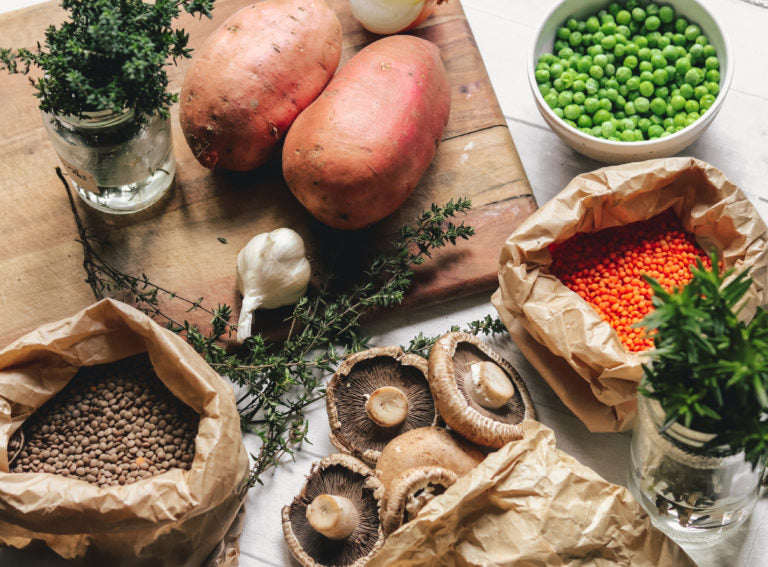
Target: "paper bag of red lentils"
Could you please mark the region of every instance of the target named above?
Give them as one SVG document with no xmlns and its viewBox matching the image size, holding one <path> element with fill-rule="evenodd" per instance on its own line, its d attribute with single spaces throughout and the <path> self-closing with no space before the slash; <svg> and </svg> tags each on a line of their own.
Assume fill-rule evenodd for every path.
<svg viewBox="0 0 768 567">
<path fill-rule="evenodd" d="M 742 317 L 751 317 L 756 305 L 768 302 L 768 229 L 747 197 L 715 167 L 693 158 L 668 158 L 608 167 L 576 177 L 558 195 L 533 214 L 509 237 L 500 254 L 499 287 L 491 299 L 519 348 L 568 407 L 593 431 L 621 431 L 631 428 L 636 409 L 636 387 L 642 376 L 641 363 L 647 355 L 631 327 L 631 313 L 612 310 L 613 303 L 644 292 L 640 284 L 643 270 L 653 270 L 656 277 L 675 281 L 678 265 L 692 260 L 691 249 L 705 256 L 714 246 L 720 251 L 725 268 L 751 266 L 752 285 Z M 553 263 L 553 256 L 584 234 L 602 232 L 588 238 L 590 243 L 564 257 L 577 269 L 610 277 L 597 285 L 589 276 L 568 287 L 554 274 L 556 266 L 566 280 L 569 266 Z M 638 233 L 665 234 L 677 223 L 679 231 L 653 244 L 652 254 L 644 254 L 645 243 Z M 582 297 L 595 290 L 601 293 L 596 308 Z M 660 265 L 638 265 L 638 258 L 665 258 Z M 679 245 L 688 255 L 683 263 L 669 248 Z M 636 252 L 620 246 L 635 239 Z M 586 286 L 579 296 L 581 283 Z"/>
<path fill-rule="evenodd" d="M 232 386 L 214 371 L 183 339 L 163 328 L 138 310 L 107 298 L 68 319 L 43 326 L 0 351 L 0 544 L 20 548 L 41 541 L 61 556 L 79 565 L 140 567 L 165 565 L 199 567 L 213 560 L 215 565 L 237 565 L 237 545 L 229 528 L 241 529 L 238 519 L 249 462 L 242 440 Z M 140 356 L 145 353 L 165 392 L 198 419 L 193 451 L 184 468 L 174 466 L 129 483 L 101 485 L 73 476 L 49 472 L 9 472 L 9 440 L 28 418 L 33 423 L 35 412 L 81 375 L 77 370 Z M 139 433 L 135 446 L 126 427 L 120 437 L 129 447 L 144 447 L 130 466 L 145 469 L 152 459 L 162 458 Z M 116 419 L 130 416 L 130 406 L 115 406 Z M 136 409 L 151 399 L 136 388 Z M 88 441 L 84 440 L 68 444 L 70 453 Z M 78 407 L 72 406 L 70 415 L 78 415 Z M 49 450 L 65 451 L 64 444 Z M 104 463 L 103 470 L 117 470 Z M 94 399 L 92 405 L 107 403 Z"/>
</svg>

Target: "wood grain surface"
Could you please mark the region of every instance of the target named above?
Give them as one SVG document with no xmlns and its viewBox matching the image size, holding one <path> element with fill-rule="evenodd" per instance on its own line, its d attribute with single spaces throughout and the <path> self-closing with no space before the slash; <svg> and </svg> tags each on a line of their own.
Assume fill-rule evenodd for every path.
<svg viewBox="0 0 768 567">
<path fill-rule="evenodd" d="M 228 303 L 237 311 L 241 303 L 234 284 L 235 257 L 240 249 L 255 234 L 282 226 L 292 227 L 304 237 L 315 269 L 320 270 L 328 248 L 345 252 L 350 266 L 362 261 L 375 248 L 385 246 L 398 226 L 413 219 L 424 207 L 459 197 L 471 197 L 474 209 L 463 219 L 478 232 L 471 240 L 441 252 L 419 270 L 409 304 L 428 304 L 495 287 L 498 252 L 505 239 L 537 206 L 459 1 L 453 0 L 440 6 L 431 19 L 413 33 L 439 45 L 452 89 L 451 117 L 434 162 L 404 206 L 387 219 L 369 229 L 352 232 L 333 231 L 319 224 L 297 203 L 283 182 L 278 157 L 259 169 L 246 173 L 211 172 L 198 164 L 187 147 L 178 124 L 177 108 L 171 109 L 177 173 L 174 189 L 160 203 L 141 213 L 124 216 L 105 215 L 77 203 L 85 223 L 103 240 L 101 251 L 107 259 L 129 274 L 147 273 L 154 282 L 192 299 L 204 296 L 207 304 Z M 0 348 L 38 325 L 67 316 L 95 301 L 81 265 L 82 254 L 66 195 L 54 172 L 58 159 L 45 134 L 31 85 L 26 77 L 3 75 L 0 81 L 0 165 L 0 333 Z M 63 13 L 51 2 L 0 16 L 0 37 L 4 46 L 32 47 L 48 24 L 61 21 Z M 181 25 L 190 33 L 190 46 L 198 47 L 209 33 L 250 0 L 218 0 L 213 20 L 182 17 Z M 342 63 L 377 37 L 363 30 L 350 14 L 347 0 L 328 1 L 339 16 L 344 30 Z M 190 61 L 169 68 L 172 90 L 177 90 Z M 177 318 L 189 318 L 183 305 L 166 305 Z M 274 324 L 274 314 L 262 319 Z"/>
</svg>

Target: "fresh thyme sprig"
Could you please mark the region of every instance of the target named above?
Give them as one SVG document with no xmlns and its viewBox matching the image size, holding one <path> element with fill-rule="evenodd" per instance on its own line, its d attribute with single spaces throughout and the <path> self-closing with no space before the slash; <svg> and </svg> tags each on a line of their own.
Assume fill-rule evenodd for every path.
<svg viewBox="0 0 768 567">
<path fill-rule="evenodd" d="M 494 318 L 487 314 L 483 319 L 472 321 L 466 324 L 464 329 L 457 325 L 452 325 L 448 332 L 462 331 L 474 335 L 493 336 L 507 331 L 503 323 L 498 317 Z M 439 339 L 443 335 L 437 335 L 429 337 L 423 335 L 423 333 L 420 333 L 410 341 L 408 345 L 402 347 L 405 352 L 419 355 L 427 358 L 432 347 Z"/>
<path fill-rule="evenodd" d="M 191 301 L 152 282 L 145 274 L 131 276 L 114 267 L 97 252 L 97 243 L 81 222 L 69 186 L 58 168 L 57 173 L 66 187 L 84 254 L 86 279 L 97 298 L 120 293 L 142 310 L 185 338 L 221 374 L 227 377 L 240 387 L 239 409 L 243 428 L 258 435 L 263 440 L 259 452 L 254 455 L 249 485 L 260 482 L 261 475 L 274 466 L 306 439 L 308 424 L 302 412 L 306 406 L 324 397 L 325 391 L 324 377 L 349 353 L 367 348 L 370 339 L 362 334 L 360 328 L 361 319 L 369 312 L 401 303 L 413 280 L 412 266 L 422 264 L 437 249 L 470 237 L 474 232 L 471 227 L 453 223 L 451 219 L 468 211 L 471 205 L 468 199 L 449 201 L 443 208 L 435 205 L 417 217 L 415 224 L 402 227 L 397 234 L 392 250 L 374 255 L 362 272 L 362 280 L 338 291 L 333 274 L 326 275 L 324 287 L 314 288 L 296 304 L 287 321 L 289 332 L 287 338 L 279 343 L 268 341 L 261 333 L 248 338 L 242 351 L 228 352 L 217 340 L 236 329 L 230 321 L 231 307 L 224 305 L 207 309 L 202 298 Z M 191 311 L 202 311 L 211 316 L 210 329 L 206 332 L 187 321 L 177 321 L 165 314 L 160 305 L 160 297 L 186 303 Z M 489 317 L 469 325 L 469 332 L 488 334 L 500 330 L 502 324 Z M 421 336 L 411 343 L 425 351 L 429 340 Z"/>
<path fill-rule="evenodd" d="M 177 94 L 168 92 L 168 77 L 164 68 L 169 60 L 190 57 L 191 49 L 187 47 L 189 35 L 182 29 L 175 29 L 171 26 L 182 10 L 194 15 L 211 17 L 214 0 L 157 0 L 151 3 L 138 0 L 61 0 L 60 5 L 70 13 L 69 19 L 58 27 L 50 26 L 45 33 L 45 43 L 32 50 L 0 48 L 0 68 L 12 73 L 28 74 L 33 67 L 43 70 L 43 75 L 30 81 L 35 85 L 42 110 L 63 115 L 81 116 L 86 112 L 109 110 L 117 112 L 132 108 L 140 119 L 157 113 L 168 118 L 170 104 L 177 100 Z"/>
</svg>

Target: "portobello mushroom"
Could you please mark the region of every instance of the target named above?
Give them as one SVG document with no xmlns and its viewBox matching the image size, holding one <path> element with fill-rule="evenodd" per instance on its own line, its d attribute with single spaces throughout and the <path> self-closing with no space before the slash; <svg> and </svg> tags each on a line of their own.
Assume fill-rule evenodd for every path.
<svg viewBox="0 0 768 567">
<path fill-rule="evenodd" d="M 330 429 L 330 439 L 335 447 L 362 460 L 371 466 L 375 465 L 381 451 L 388 442 L 399 435 L 413 429 L 437 424 L 439 419 L 427 379 L 428 362 L 420 356 L 404 353 L 398 346 L 374 348 L 350 355 L 339 367 L 328 384 L 326 398 Z"/>
<path fill-rule="evenodd" d="M 523 438 L 519 424 L 525 419 L 536 419 L 535 410 L 526 386 L 522 379 L 512 366 L 475 336 L 459 332 L 452 332 L 441 337 L 431 350 L 429 361 L 429 382 L 438 410 L 446 424 L 470 441 L 487 447 L 500 448 L 510 441 Z"/>
</svg>

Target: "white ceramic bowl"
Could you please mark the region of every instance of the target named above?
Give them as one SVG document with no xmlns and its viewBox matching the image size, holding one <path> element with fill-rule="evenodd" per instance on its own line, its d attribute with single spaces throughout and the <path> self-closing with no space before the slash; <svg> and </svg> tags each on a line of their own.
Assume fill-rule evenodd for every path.
<svg viewBox="0 0 768 567">
<path fill-rule="evenodd" d="M 537 107 L 550 128 L 569 146 L 585 156 L 607 163 L 622 163 L 670 156 L 682 150 L 696 140 L 707 128 L 718 113 L 727 94 L 733 77 L 733 52 L 727 35 L 714 16 L 696 0 L 663 0 L 659 3 L 671 5 L 679 15 L 698 25 L 715 48 L 720 64 L 720 90 L 713 105 L 695 122 L 672 135 L 661 138 L 636 142 L 622 142 L 593 137 L 567 124 L 555 115 L 540 93 L 535 77 L 535 65 L 540 55 L 552 52 L 556 32 L 570 16 L 583 19 L 607 7 L 610 0 L 563 0 L 552 9 L 538 28 L 528 59 L 528 79 Z"/>
</svg>

